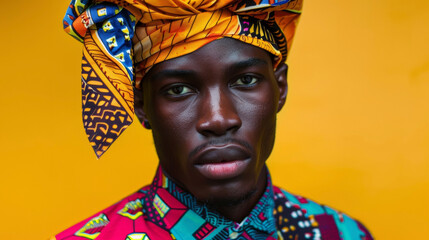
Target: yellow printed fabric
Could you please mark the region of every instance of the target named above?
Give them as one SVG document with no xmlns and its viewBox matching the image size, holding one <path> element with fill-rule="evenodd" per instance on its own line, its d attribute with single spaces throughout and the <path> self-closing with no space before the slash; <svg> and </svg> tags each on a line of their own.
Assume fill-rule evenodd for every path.
<svg viewBox="0 0 429 240">
<path fill-rule="evenodd" d="M 90 142 L 99 158 L 132 122 L 134 113 L 133 87 L 139 87 L 144 75 L 155 64 L 190 53 L 215 40 L 225 37 L 230 37 L 266 50 L 275 56 L 275 66 L 286 60 L 302 8 L 302 0 L 108 0 L 102 1 L 80 0 L 72 0 L 63 22 L 65 31 L 80 41 L 84 43 L 82 66 L 82 98 L 84 126 Z"/>
</svg>

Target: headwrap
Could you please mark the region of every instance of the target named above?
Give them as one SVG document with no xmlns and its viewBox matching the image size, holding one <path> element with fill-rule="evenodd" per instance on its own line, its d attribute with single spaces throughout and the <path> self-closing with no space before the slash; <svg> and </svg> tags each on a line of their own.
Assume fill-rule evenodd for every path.
<svg viewBox="0 0 429 240">
<path fill-rule="evenodd" d="M 133 122 L 134 112 L 134 103 L 133 86 L 138 88 L 145 74 L 155 64 L 190 53 L 215 40 L 225 37 L 230 37 L 266 50 L 275 56 L 275 66 L 286 60 L 302 8 L 302 0 L 101 0 L 72 0 L 63 22 L 65 31 L 80 41 L 84 43 L 82 65 L 82 110 L 84 127 L 89 140 L 98 158 L 102 155 L 119 136 Z"/>
</svg>

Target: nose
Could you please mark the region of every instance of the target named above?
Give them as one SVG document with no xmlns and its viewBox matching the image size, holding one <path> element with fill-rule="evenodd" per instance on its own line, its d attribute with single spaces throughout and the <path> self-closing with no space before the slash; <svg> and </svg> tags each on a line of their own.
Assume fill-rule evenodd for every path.
<svg viewBox="0 0 429 240">
<path fill-rule="evenodd" d="M 222 91 L 223 90 L 218 88 L 216 89 L 211 89 L 202 99 L 200 103 L 199 110 L 199 117 L 196 128 L 199 133 L 205 136 L 221 136 L 226 134 L 230 132 L 234 132 L 238 130 L 241 126 L 242 122 L 239 116 L 233 99 Z"/>
</svg>

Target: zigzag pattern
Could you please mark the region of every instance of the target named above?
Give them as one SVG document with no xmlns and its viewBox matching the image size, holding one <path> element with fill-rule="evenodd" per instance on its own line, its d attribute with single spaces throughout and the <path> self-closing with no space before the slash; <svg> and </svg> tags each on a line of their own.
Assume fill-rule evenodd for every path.
<svg viewBox="0 0 429 240">
<path fill-rule="evenodd" d="M 219 215 L 216 214 L 209 210 L 208 209 L 206 205 L 198 203 L 195 197 L 190 194 L 191 193 L 185 192 L 177 187 L 175 183 L 169 180 L 168 191 L 176 198 L 186 206 L 191 209 L 197 214 L 201 216 L 207 221 L 216 226 L 222 225 L 226 225 L 231 224 L 231 220 L 229 220 L 225 218 L 219 218 Z"/>
<path fill-rule="evenodd" d="M 131 117 L 96 72 L 94 65 L 90 65 L 86 57 L 85 53 L 82 60 L 82 109 L 83 121 L 87 136 L 97 156 L 100 157 L 119 136 L 132 122 L 132 118 Z"/>
</svg>

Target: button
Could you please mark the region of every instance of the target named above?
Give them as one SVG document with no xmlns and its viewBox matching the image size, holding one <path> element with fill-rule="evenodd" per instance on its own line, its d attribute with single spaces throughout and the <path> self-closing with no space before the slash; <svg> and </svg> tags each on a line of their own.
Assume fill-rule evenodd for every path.
<svg viewBox="0 0 429 240">
<path fill-rule="evenodd" d="M 229 236 L 230 239 L 236 239 L 237 238 L 239 234 L 236 232 L 231 232 Z"/>
</svg>

